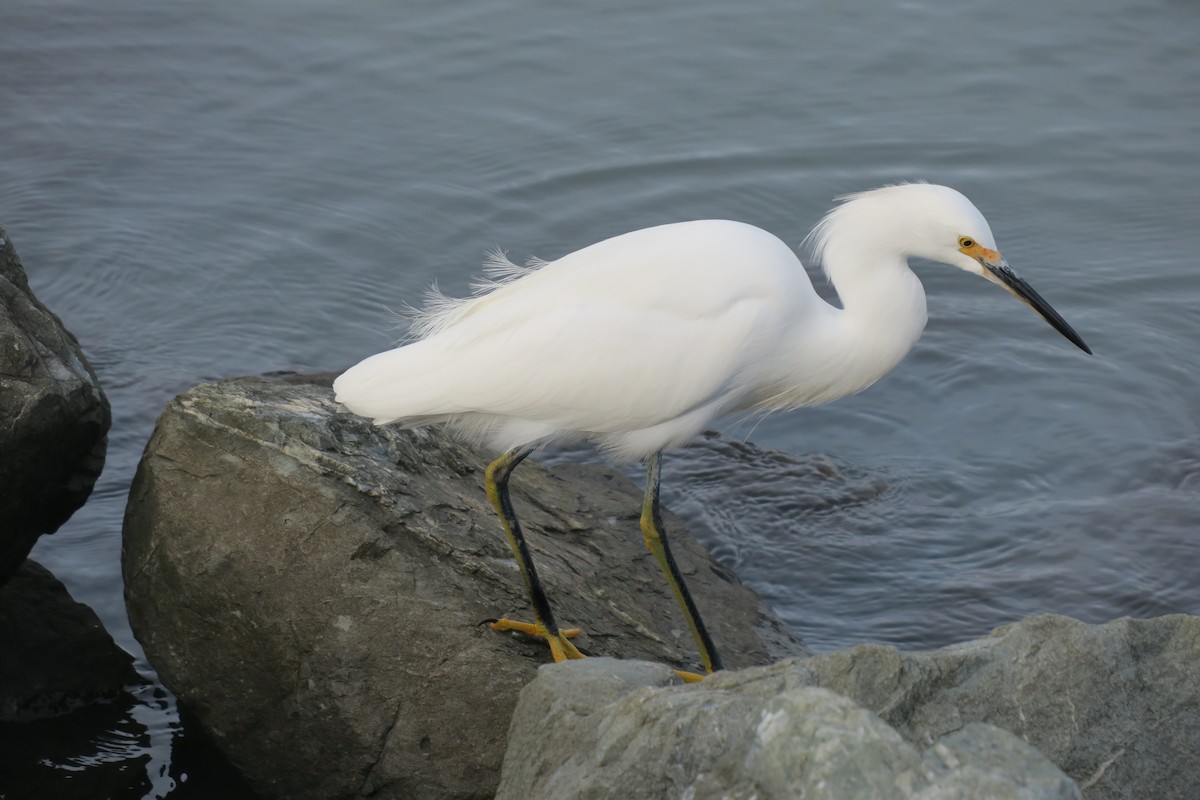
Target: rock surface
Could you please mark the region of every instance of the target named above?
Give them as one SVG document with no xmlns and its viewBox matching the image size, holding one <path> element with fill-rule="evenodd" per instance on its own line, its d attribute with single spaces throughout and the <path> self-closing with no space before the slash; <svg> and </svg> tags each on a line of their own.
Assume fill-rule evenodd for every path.
<svg viewBox="0 0 1200 800">
<path fill-rule="evenodd" d="M 661 688 L 665 673 L 656 665 L 586 663 L 546 667 L 524 692 L 514 718 L 500 793 L 501 798 L 678 797 L 889 797 L 1072 797 L 1076 791 L 1046 759 L 1075 780 L 1087 800 L 1139 797 L 1186 800 L 1196 797 L 1196 759 L 1200 742 L 1200 617 L 1176 615 L 1149 620 L 1120 620 L 1093 627 L 1064 617 L 1040 616 L 998 629 L 990 637 L 927 653 L 902 653 L 890 647 L 866 646 L 714 676 L 695 688 Z M 787 731 L 788 752 L 771 751 L 775 726 Z"/>
<path fill-rule="evenodd" d="M 0 586 L 14 573 L 41 534 L 54 532 L 87 499 L 103 466 L 110 420 L 110 407 L 76 339 L 63 327 L 61 321 L 35 298 L 30 290 L 20 261 L 5 231 L 0 228 L 0 487 L 0 578 Z"/>
<path fill-rule="evenodd" d="M 337 409 L 327 386 L 301 380 L 241 379 L 197 387 L 172 401 L 159 421 L 134 481 L 126 514 L 123 563 L 131 624 L 164 682 L 197 715 L 219 746 L 265 797 L 491 798 L 497 784 L 508 725 L 520 689 L 548 658 L 544 644 L 494 632 L 480 622 L 501 615 L 528 617 L 523 584 L 482 487 L 486 456 L 433 431 L 382 429 Z M 577 642 L 585 652 L 695 667 L 694 643 L 639 532 L 640 492 L 615 470 L 566 464 L 551 471 L 527 462 L 513 475 L 512 494 L 549 597 L 561 621 L 586 630 Z M 729 667 L 762 664 L 803 649 L 737 580 L 681 534 L 678 522 L 668 515 L 667 527 L 682 570 Z"/>
<path fill-rule="evenodd" d="M 911 742 L 928 741 L 976 720 L 991 723 L 1022 737 L 1078 782 L 1088 800 L 1115 800 L 1132 797 L 1186 800 L 1197 797 L 1196 761 L 1200 746 L 1200 616 L 1172 615 L 1147 620 L 1121 619 L 1102 625 L 1088 625 L 1066 617 L 1043 615 L 997 629 L 990 637 L 927 653 L 904 653 L 883 646 L 861 646 L 804 661 L 816 684 L 841 693 L 876 712 Z"/>
<path fill-rule="evenodd" d="M 132 665 L 133 658 L 117 646 L 92 610 L 72 599 L 64 586 L 47 570 L 35 562 L 27 560 L 0 591 L 0 678 L 0 721 L 24 722 L 61 715 L 98 700 L 115 698 L 128 685 L 142 682 Z"/>
<path fill-rule="evenodd" d="M 908 800 L 912 798 L 947 800 L 1069 800 L 1080 797 L 1078 787 L 1031 746 L 1015 736 L 990 725 L 970 723 L 920 751 L 872 713 L 830 690 L 803 685 L 804 673 L 788 687 L 777 686 L 778 668 L 746 669 L 731 680 L 710 679 L 696 686 L 670 687 L 671 672 L 660 665 L 599 659 L 544 667 L 538 678 L 522 691 L 510 733 L 510 743 L 497 800 L 658 800 L 665 798 L 768 800 L 804 797 L 809 800 Z"/>
</svg>

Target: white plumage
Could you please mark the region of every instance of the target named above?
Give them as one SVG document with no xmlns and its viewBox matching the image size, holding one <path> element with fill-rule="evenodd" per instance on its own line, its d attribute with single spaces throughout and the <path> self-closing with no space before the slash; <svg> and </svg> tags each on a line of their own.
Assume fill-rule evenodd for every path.
<svg viewBox="0 0 1200 800">
<path fill-rule="evenodd" d="M 747 224 L 720 220 L 686 222 L 633 231 L 526 270 L 495 258 L 489 270 L 492 277 L 474 297 L 436 302 L 414 323 L 418 341 L 369 357 L 340 376 L 334 386 L 339 403 L 378 422 L 415 426 L 447 422 L 501 450 L 552 438 L 583 436 L 621 459 L 637 459 L 685 442 L 716 418 L 731 412 L 766 411 L 823 403 L 866 388 L 892 369 L 918 340 L 926 322 L 925 294 L 906 259 L 919 257 L 947 263 L 990 279 L 1020 297 L 1084 350 L 1083 340 L 1001 260 L 986 220 L 966 198 L 949 187 L 906 183 L 849 196 L 820 222 L 809 238 L 844 306 L 840 309 L 819 298 L 794 251 L 773 235 Z"/>
</svg>

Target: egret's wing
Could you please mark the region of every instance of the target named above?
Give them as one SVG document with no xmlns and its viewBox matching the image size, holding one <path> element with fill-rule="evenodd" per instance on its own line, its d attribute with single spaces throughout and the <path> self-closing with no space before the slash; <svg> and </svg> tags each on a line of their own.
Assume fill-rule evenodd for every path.
<svg viewBox="0 0 1200 800">
<path fill-rule="evenodd" d="M 473 331 L 451 330 L 408 346 L 371 357 L 339 378 L 338 398 L 356 412 L 384 421 L 473 413 L 544 422 L 557 429 L 602 432 L 643 428 L 668 420 L 735 388 L 752 354 L 761 302 L 739 297 L 715 316 L 685 316 L 659 309 L 635 308 L 596 301 L 540 310 L 520 316 L 511 308 L 476 319 Z"/>
<path fill-rule="evenodd" d="M 631 308 L 600 304 L 579 304 L 547 311 L 456 354 L 467 361 L 468 371 L 453 368 L 461 402 L 473 409 L 504 416 L 545 421 L 563 429 L 602 432 L 643 428 L 668 420 L 737 388 L 738 377 L 750 361 L 759 302 L 740 297 L 715 315 L 689 317 L 658 309 Z"/>
<path fill-rule="evenodd" d="M 540 422 L 560 430 L 601 432 L 638 429 L 666 421 L 724 395 L 744 390 L 755 365 L 779 339 L 799 282 L 808 283 L 802 266 L 784 243 L 755 227 L 724 221 L 699 221 L 637 231 L 580 250 L 489 292 L 439 310 L 427 328 L 427 339 L 368 359 L 344 374 L 335 385 L 339 397 L 352 411 L 384 421 L 476 414 Z"/>
</svg>

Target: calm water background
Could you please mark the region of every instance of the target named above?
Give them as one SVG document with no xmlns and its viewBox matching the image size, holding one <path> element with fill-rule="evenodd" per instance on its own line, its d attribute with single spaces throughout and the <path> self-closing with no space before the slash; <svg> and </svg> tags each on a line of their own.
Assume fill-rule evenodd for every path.
<svg viewBox="0 0 1200 800">
<path fill-rule="evenodd" d="M 786 455 L 745 453 L 734 445 L 684 450 L 666 462 L 668 501 L 818 650 L 875 640 L 918 649 L 956 642 L 1036 612 L 1053 611 L 1092 621 L 1200 610 L 1200 396 L 1200 288 L 1194 272 L 1200 245 L 1200 7 L 1183 2 L 980 0 L 952 3 L 646 3 L 322 2 L 243 0 L 197 4 L 8 0 L 0 33 L 0 216 L 24 261 L 34 290 L 81 340 L 114 407 L 108 466 L 90 503 L 33 554 L 98 613 L 121 646 L 140 654 L 124 615 L 119 564 L 121 520 L 128 486 L 155 419 L 169 397 L 201 381 L 278 369 L 336 370 L 389 345 L 399 334 L 387 309 L 417 300 L 430 282 L 460 294 L 490 246 L 548 259 L 627 229 L 692 218 L 729 217 L 759 225 L 797 245 L 837 194 L 918 177 L 959 187 L 985 212 L 1007 258 L 1073 324 L 1098 354 L 1089 359 L 997 288 L 944 266 L 921 267 L 932 316 L 924 339 L 896 372 L 859 397 L 730 429 L 728 435 L 796 456 L 822 454 L 823 474 Z M 141 712 L 155 767 L 169 761 L 178 725 L 171 702 L 148 702 Z M 129 796 L 178 796 L 170 778 L 151 774 Z"/>
</svg>

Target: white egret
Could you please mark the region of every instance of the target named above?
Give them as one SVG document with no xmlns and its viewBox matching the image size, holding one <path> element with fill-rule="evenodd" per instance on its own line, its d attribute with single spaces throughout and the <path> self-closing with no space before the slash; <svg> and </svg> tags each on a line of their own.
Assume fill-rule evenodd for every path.
<svg viewBox="0 0 1200 800">
<path fill-rule="evenodd" d="M 473 296 L 452 301 L 439 295 L 415 321 L 416 341 L 366 359 L 341 375 L 334 384 L 337 400 L 355 414 L 408 427 L 447 423 L 503 453 L 486 468 L 486 485 L 525 580 L 536 620 L 531 624 L 502 619 L 492 624 L 499 630 L 519 630 L 546 639 L 555 660 L 583 657 L 570 640 L 576 631 L 559 628 L 545 596 L 508 496 L 511 471 L 540 443 L 568 437 L 588 439 L 619 460 L 647 459 L 647 485 L 641 520 L 645 540 L 683 609 L 708 674 L 722 664 L 668 547 L 659 515 L 660 451 L 686 442 L 716 418 L 731 412 L 767 412 L 825 403 L 863 390 L 890 371 L 918 340 L 927 321 L 925 293 L 907 261 L 911 256 L 948 264 L 996 283 L 1029 305 L 1075 345 L 1090 353 L 1082 338 L 1002 259 L 986 219 L 964 195 L 946 187 L 915 182 L 849 195 L 823 218 L 808 238 L 843 306 L 836 307 L 819 298 L 793 249 L 760 228 L 732 221 L 706 220 L 664 225 L 620 235 L 549 262 L 519 268 L 498 255 Z"/>
</svg>

